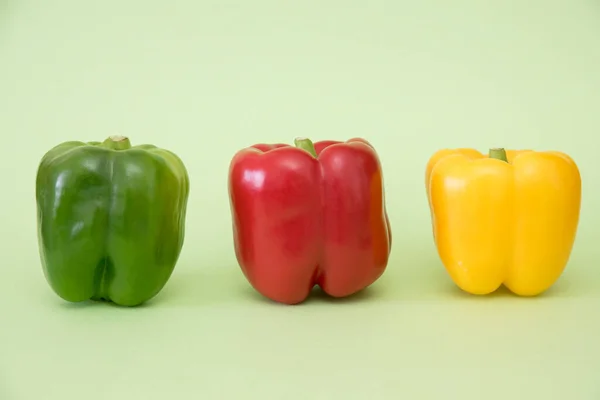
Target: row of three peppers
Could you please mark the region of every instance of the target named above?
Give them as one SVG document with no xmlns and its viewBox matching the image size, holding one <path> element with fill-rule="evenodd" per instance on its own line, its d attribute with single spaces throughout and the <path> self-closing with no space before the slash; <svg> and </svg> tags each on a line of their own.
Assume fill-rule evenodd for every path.
<svg viewBox="0 0 600 400">
<path fill-rule="evenodd" d="M 316 284 L 332 297 L 346 297 L 361 291 L 379 279 L 387 268 L 392 248 L 392 231 L 387 212 L 381 163 L 373 146 L 364 139 L 312 142 L 305 138 L 297 138 L 294 146 L 283 144 L 255 145 L 235 153 L 229 168 L 229 187 L 236 257 L 246 279 L 262 295 L 279 303 L 294 304 L 303 302 Z M 38 171 L 38 211 L 42 260 L 48 281 L 57 294 L 68 301 L 107 300 L 124 305 L 139 305 L 158 294 L 171 275 L 183 243 L 183 229 L 189 189 L 189 178 L 181 160 L 171 152 L 146 145 L 130 147 L 129 139 L 121 137 L 95 143 L 69 142 L 52 150 L 43 158 Z M 425 182 L 434 238 L 441 261 L 457 286 L 471 294 L 489 294 L 503 285 L 518 295 L 531 296 L 544 292 L 559 278 L 569 259 L 577 230 L 581 197 L 581 181 L 578 167 L 570 157 L 560 152 L 508 151 L 493 148 L 487 155 L 472 149 L 445 149 L 435 153 L 426 165 Z M 141 235 L 132 249 L 130 237 L 114 235 L 114 244 L 103 242 L 100 247 L 57 228 L 55 216 L 61 200 L 55 197 L 60 169 L 55 160 L 60 156 L 77 167 L 92 154 L 104 161 L 110 153 L 112 178 L 115 165 L 122 165 L 122 177 L 132 178 L 132 164 L 144 171 L 156 169 L 156 159 L 165 168 L 159 179 L 171 190 L 170 201 L 161 202 L 162 211 L 176 218 L 159 220 L 168 225 L 160 227 L 167 235 Z M 151 195 L 137 195 L 137 203 L 122 206 L 120 223 L 111 225 L 114 232 L 149 228 L 141 225 L 150 205 L 158 203 Z M 61 209 L 71 222 L 89 228 L 95 210 L 83 200 L 79 207 Z M 80 150 L 80 157 L 64 158 L 65 152 L 74 148 Z M 64 249 L 76 256 L 72 262 L 64 262 Z M 120 160 L 114 151 L 129 150 L 129 156 Z M 145 245 L 164 250 L 149 253 Z"/>
</svg>

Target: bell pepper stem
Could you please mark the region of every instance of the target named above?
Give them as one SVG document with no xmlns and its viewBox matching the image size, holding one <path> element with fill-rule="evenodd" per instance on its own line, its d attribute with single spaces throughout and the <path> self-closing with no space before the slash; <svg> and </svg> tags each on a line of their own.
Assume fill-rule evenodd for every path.
<svg viewBox="0 0 600 400">
<path fill-rule="evenodd" d="M 489 158 L 497 159 L 501 161 L 508 162 L 506 152 L 504 148 L 491 148 L 489 151 Z"/>
<path fill-rule="evenodd" d="M 111 136 L 106 139 L 102 144 L 103 146 L 113 150 L 126 150 L 131 148 L 131 144 L 130 139 L 124 136 L 116 135 L 115 136 Z"/>
<path fill-rule="evenodd" d="M 296 147 L 304 150 L 311 154 L 312 156 L 316 158 L 317 154 L 313 143 L 310 139 L 302 137 L 298 137 L 294 139 L 294 143 Z"/>
</svg>

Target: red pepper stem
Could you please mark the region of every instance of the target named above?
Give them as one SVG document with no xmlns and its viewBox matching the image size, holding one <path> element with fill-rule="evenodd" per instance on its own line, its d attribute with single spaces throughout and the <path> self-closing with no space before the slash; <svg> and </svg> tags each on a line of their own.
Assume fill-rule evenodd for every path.
<svg viewBox="0 0 600 400">
<path fill-rule="evenodd" d="M 489 158 L 497 159 L 501 161 L 508 162 L 506 152 L 504 148 L 491 148 L 489 151 Z"/>
<path fill-rule="evenodd" d="M 313 157 L 317 158 L 317 154 L 313 143 L 310 139 L 302 137 L 299 137 L 294 139 L 294 143 L 296 147 L 304 150 L 311 154 Z"/>
<path fill-rule="evenodd" d="M 106 139 L 102 144 L 102 146 L 106 147 L 113 150 L 126 150 L 132 147 L 129 138 L 124 136 L 116 135 L 115 136 L 111 136 Z"/>
</svg>

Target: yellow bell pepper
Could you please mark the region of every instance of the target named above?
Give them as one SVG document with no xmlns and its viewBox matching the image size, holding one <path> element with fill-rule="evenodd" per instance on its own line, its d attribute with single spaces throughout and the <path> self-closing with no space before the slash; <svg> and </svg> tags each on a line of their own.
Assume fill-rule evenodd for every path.
<svg viewBox="0 0 600 400">
<path fill-rule="evenodd" d="M 444 149 L 433 154 L 426 167 L 426 190 L 429 203 L 434 241 L 441 261 L 457 286 L 468 293 L 479 295 L 492 293 L 503 285 L 516 295 L 535 296 L 549 289 L 561 276 L 570 257 L 579 222 L 581 195 L 581 181 L 579 169 L 573 159 L 561 152 L 537 152 L 529 150 L 517 150 L 491 149 L 487 156 L 474 149 Z"/>
</svg>

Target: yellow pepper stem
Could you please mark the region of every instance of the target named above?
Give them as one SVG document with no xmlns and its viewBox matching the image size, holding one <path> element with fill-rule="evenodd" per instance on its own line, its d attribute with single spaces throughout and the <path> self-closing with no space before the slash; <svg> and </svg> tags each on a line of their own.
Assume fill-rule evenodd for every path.
<svg viewBox="0 0 600 400">
<path fill-rule="evenodd" d="M 497 159 L 506 162 L 508 162 L 506 152 L 504 148 L 491 148 L 489 151 L 489 158 Z"/>
</svg>

